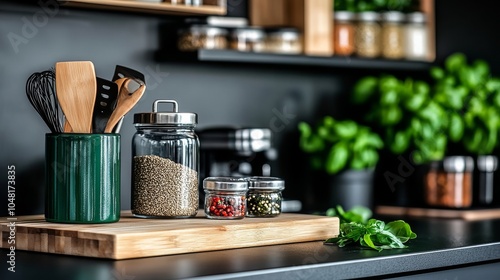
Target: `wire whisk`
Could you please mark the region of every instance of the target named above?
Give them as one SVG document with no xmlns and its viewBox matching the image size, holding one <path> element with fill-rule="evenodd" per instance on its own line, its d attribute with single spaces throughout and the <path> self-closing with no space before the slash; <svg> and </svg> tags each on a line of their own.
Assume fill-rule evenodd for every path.
<svg viewBox="0 0 500 280">
<path fill-rule="evenodd" d="M 64 115 L 62 112 L 57 99 L 56 91 L 55 72 L 53 68 L 42 72 L 33 73 L 28 79 L 26 85 L 26 94 L 31 104 L 41 117 L 53 134 L 54 133 L 59 133 L 63 132 Z"/>
</svg>

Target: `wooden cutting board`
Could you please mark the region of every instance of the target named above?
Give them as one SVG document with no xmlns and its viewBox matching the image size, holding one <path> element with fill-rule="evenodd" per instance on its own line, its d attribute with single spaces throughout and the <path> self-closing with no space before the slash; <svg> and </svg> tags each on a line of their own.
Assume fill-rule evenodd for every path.
<svg viewBox="0 0 500 280">
<path fill-rule="evenodd" d="M 124 259 L 228 249 L 323 240 L 337 236 L 339 232 L 339 220 L 335 217 L 285 213 L 273 218 L 246 218 L 239 220 L 211 220 L 206 218 L 201 210 L 196 217 L 187 219 L 142 219 L 133 217 L 129 210 L 123 213 L 120 222 L 108 224 L 62 224 L 46 222 L 42 216 L 17 217 L 16 226 L 16 249 L 41 252 L 112 259 Z M 9 248 L 8 239 L 10 231 L 6 217 L 1 222 L 2 237 L 1 248 Z"/>
</svg>

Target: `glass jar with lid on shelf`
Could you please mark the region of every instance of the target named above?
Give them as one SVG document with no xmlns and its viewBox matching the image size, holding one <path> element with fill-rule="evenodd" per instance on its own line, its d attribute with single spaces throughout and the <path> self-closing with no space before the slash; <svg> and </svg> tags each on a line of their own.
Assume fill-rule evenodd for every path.
<svg viewBox="0 0 500 280">
<path fill-rule="evenodd" d="M 353 54 L 355 50 L 355 33 L 356 29 L 355 22 L 355 13 L 347 11 L 338 11 L 334 13 L 334 34 L 333 38 L 334 52 L 335 55 L 341 55 L 348 56 Z"/>
<path fill-rule="evenodd" d="M 357 14 L 357 28 L 355 38 L 355 44 L 356 52 L 357 56 L 361 57 L 372 58 L 378 57 L 381 53 L 381 28 L 379 23 L 380 15 L 376 12 L 369 11 L 365 12 L 361 12 Z"/>
<path fill-rule="evenodd" d="M 390 59 L 400 59 L 404 58 L 405 54 L 404 39 L 404 26 L 405 16 L 403 13 L 395 11 L 390 11 L 382 14 L 382 32 L 382 57 Z"/>
<path fill-rule="evenodd" d="M 232 31 L 230 41 L 230 48 L 234 50 L 242 51 L 246 51 L 261 52 L 265 50 L 265 33 L 263 29 L 258 27 L 246 27 L 244 28 L 238 28 Z"/>
<path fill-rule="evenodd" d="M 226 37 L 228 32 L 226 29 L 218 27 L 202 25 L 193 25 L 189 27 L 179 30 L 179 34 L 177 44 L 179 50 L 184 51 L 194 51 L 200 49 L 227 49 L 227 39 Z"/>
<path fill-rule="evenodd" d="M 429 46 L 427 21 L 427 17 L 424 13 L 420 12 L 415 12 L 407 14 L 407 23 L 405 26 L 405 58 L 412 60 L 426 60 L 429 55 Z"/>
<path fill-rule="evenodd" d="M 298 54 L 302 53 L 303 48 L 302 43 L 301 33 L 297 29 L 293 28 L 279 28 L 277 29 L 268 29 L 266 32 L 266 51 L 271 53 L 292 54 Z"/>
</svg>

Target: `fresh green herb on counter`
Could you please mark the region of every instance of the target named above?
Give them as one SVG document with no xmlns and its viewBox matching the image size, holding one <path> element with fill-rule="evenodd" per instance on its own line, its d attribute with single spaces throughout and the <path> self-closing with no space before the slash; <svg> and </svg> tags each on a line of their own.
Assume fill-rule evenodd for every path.
<svg viewBox="0 0 500 280">
<path fill-rule="evenodd" d="M 339 236 L 335 238 L 331 238 L 325 241 L 325 244 L 337 244 L 340 248 L 348 244 L 358 242 L 361 246 L 371 248 L 378 251 L 385 249 L 408 248 L 404 244 L 409 240 L 418 237 L 415 233 L 411 231 L 410 225 L 402 220 L 398 220 L 388 223 L 374 219 L 370 219 L 372 213 L 368 208 L 362 207 L 355 207 L 348 211 L 344 211 L 340 205 L 334 209 L 332 208 L 327 211 L 327 216 L 338 216 L 340 220 L 340 229 Z"/>
</svg>

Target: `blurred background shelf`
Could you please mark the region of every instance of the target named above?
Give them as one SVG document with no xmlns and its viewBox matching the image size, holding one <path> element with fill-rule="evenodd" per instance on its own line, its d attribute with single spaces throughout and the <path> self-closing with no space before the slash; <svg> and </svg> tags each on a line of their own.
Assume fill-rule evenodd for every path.
<svg viewBox="0 0 500 280">
<path fill-rule="evenodd" d="M 197 6 L 177 5 L 173 5 L 169 3 L 159 2 L 151 2 L 128 0 L 67 0 L 65 1 L 57 1 L 65 6 L 81 8 L 102 9 L 119 11 L 138 12 L 142 12 L 158 14 L 191 16 L 202 15 L 226 15 L 226 6 L 207 5 Z"/>
<path fill-rule="evenodd" d="M 156 59 L 163 62 L 170 61 L 180 62 L 185 61 L 196 62 L 194 61 L 209 62 L 244 63 L 259 64 L 286 65 L 319 67 L 340 68 L 365 69 L 396 70 L 408 70 L 417 71 L 428 70 L 433 63 L 424 61 L 395 60 L 381 59 L 372 59 L 352 57 L 337 56 L 327 57 L 299 55 L 274 54 L 270 53 L 243 52 L 231 50 L 214 50 L 202 49 L 194 52 L 171 52 L 159 50 L 156 54 Z"/>
</svg>

